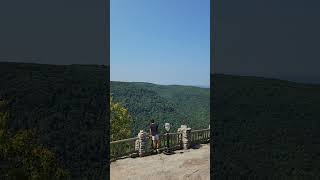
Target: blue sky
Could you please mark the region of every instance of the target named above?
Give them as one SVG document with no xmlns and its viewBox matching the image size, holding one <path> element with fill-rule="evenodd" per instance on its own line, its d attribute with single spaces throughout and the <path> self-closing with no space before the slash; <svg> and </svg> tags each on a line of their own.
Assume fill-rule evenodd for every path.
<svg viewBox="0 0 320 180">
<path fill-rule="evenodd" d="M 148 82 L 160 84 L 201 85 L 210 85 L 210 0 L 111 0 L 110 29 L 110 57 L 111 81 L 123 81 Z"/>
</svg>

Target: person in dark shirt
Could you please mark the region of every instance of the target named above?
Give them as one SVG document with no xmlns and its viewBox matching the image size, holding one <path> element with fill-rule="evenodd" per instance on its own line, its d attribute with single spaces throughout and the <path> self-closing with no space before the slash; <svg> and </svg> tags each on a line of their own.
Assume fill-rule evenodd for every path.
<svg viewBox="0 0 320 180">
<path fill-rule="evenodd" d="M 151 121 L 150 128 L 150 134 L 152 138 L 153 145 L 153 149 L 154 149 L 158 150 L 156 151 L 159 152 L 159 148 L 160 144 L 158 130 L 158 125 L 155 123 L 154 122 L 153 118 Z"/>
</svg>

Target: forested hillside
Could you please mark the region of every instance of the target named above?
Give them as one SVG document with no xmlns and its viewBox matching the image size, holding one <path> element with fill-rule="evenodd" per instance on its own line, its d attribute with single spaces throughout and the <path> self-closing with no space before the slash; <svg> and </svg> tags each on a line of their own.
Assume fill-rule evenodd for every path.
<svg viewBox="0 0 320 180">
<path fill-rule="evenodd" d="M 70 172 L 72 179 L 102 179 L 106 177 L 107 155 L 107 144 L 106 140 L 107 134 L 107 119 L 106 115 L 107 105 L 107 91 L 108 87 L 107 80 L 109 75 L 107 67 L 95 65 L 75 65 L 63 66 L 17 63 L 8 63 L 2 62 L 0 65 L 0 96 L 8 102 L 8 111 L 10 115 L 8 122 L 8 130 L 13 133 L 23 130 L 33 129 L 40 144 L 49 149 L 57 158 L 62 167 Z"/>
<path fill-rule="evenodd" d="M 210 117 L 209 107 L 210 101 L 210 92 L 209 88 L 202 88 L 189 86 L 169 85 L 170 86 L 162 85 L 158 85 L 149 83 L 137 82 L 119 82 L 113 81 L 111 84 L 111 94 L 115 102 L 118 102 L 126 108 L 133 119 L 132 126 L 132 136 L 136 136 L 137 132 L 141 129 L 147 130 L 151 119 L 153 119 L 158 122 L 160 131 L 164 132 L 164 123 L 167 122 L 171 123 L 173 127 L 172 131 L 176 131 L 181 124 L 186 124 L 194 129 L 208 128 Z"/>
<path fill-rule="evenodd" d="M 319 119 L 320 115 L 320 85 L 315 85 L 303 84 L 280 80 L 255 77 L 220 75 L 212 75 L 213 83 L 212 99 L 213 103 L 212 109 L 213 117 L 213 143 L 214 151 L 212 156 L 214 178 L 223 179 L 225 175 L 233 175 L 234 177 L 245 176 L 252 176 L 254 180 L 260 178 L 275 179 L 320 179 L 320 168 L 320 123 Z"/>
</svg>

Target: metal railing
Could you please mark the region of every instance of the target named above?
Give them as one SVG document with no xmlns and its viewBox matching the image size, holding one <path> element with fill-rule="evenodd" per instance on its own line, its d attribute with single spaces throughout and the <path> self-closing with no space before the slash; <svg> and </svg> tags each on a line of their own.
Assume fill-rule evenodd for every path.
<svg viewBox="0 0 320 180">
<path fill-rule="evenodd" d="M 133 153 L 135 153 L 135 142 L 138 138 L 136 137 L 134 138 L 132 138 L 120 140 L 110 142 L 110 159 L 113 160 L 117 158 L 124 157 L 129 155 Z"/>
<path fill-rule="evenodd" d="M 182 141 L 181 142 L 181 138 L 182 134 L 178 133 L 169 133 L 169 144 L 171 149 L 173 150 L 180 149 Z M 167 134 L 161 134 L 159 137 L 160 143 L 160 148 L 158 149 L 162 150 L 166 148 L 165 147 L 167 146 Z M 149 143 L 150 145 L 150 149 L 151 147 L 151 143 L 152 145 L 151 137 Z"/>
<path fill-rule="evenodd" d="M 195 130 L 191 131 L 191 145 L 193 145 L 209 142 L 210 138 L 210 129 L 203 129 L 199 130 Z"/>
<path fill-rule="evenodd" d="M 114 141 L 110 142 L 110 159 L 113 160 L 130 156 L 132 154 L 136 153 L 135 148 L 135 142 L 138 138 L 136 137 L 132 138 Z M 210 129 L 203 129 L 199 130 L 192 130 L 190 135 L 191 141 L 191 146 L 193 146 L 197 144 L 206 143 L 210 140 Z M 182 134 L 180 133 L 169 133 L 169 142 L 171 150 L 177 150 L 182 148 Z M 158 149 L 162 150 L 166 148 L 167 143 L 166 134 L 160 134 L 159 136 L 160 144 L 160 148 Z M 148 133 L 147 136 L 147 142 L 148 148 L 149 152 L 152 148 L 152 142 L 151 137 Z"/>
</svg>

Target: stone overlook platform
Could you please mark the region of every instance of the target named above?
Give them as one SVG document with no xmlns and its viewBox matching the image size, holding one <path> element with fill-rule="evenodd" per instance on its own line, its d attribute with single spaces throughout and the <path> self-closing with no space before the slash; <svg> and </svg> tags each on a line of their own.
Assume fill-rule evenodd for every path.
<svg viewBox="0 0 320 180">
<path fill-rule="evenodd" d="M 152 155 L 152 142 L 150 136 L 142 129 L 135 138 L 124 139 L 110 142 L 111 167 L 110 172 L 111 176 L 111 180 L 182 180 L 205 180 L 210 179 L 210 147 L 208 143 L 210 142 L 210 125 L 208 129 L 193 130 L 185 125 L 181 125 L 178 129 L 176 133 L 172 133 L 160 134 L 159 137 L 160 145 L 159 150 L 161 151 L 165 150 L 166 154 L 170 154 L 167 150 L 175 153 L 170 155 L 160 154 Z M 129 157 L 137 157 L 135 158 L 127 158 Z"/>
<path fill-rule="evenodd" d="M 111 180 L 210 180 L 210 144 L 199 144 L 196 148 L 192 148 L 185 150 L 179 150 L 175 151 L 175 154 L 171 155 L 158 154 L 139 158 L 127 158 L 118 160 L 111 162 L 110 169 Z"/>
</svg>

